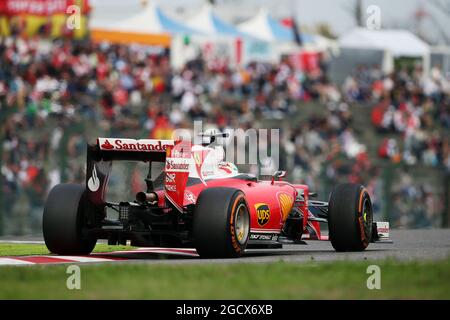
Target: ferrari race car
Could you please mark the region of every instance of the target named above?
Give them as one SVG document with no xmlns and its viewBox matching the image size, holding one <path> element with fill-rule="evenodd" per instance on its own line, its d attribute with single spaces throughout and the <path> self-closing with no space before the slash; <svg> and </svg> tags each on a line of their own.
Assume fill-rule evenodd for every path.
<svg viewBox="0 0 450 320">
<path fill-rule="evenodd" d="M 195 247 L 200 257 L 239 258 L 247 248 L 280 248 L 284 244 L 306 244 L 305 240 L 329 240 L 336 251 L 362 251 L 373 241 L 389 241 L 389 224 L 385 222 L 374 222 L 370 196 L 365 188 L 358 184 L 342 184 L 335 187 L 328 202 L 312 200 L 317 196 L 304 184 L 292 184 L 284 180 L 286 171 L 276 171 L 270 180 L 258 180 L 255 176 L 239 172 L 235 164 L 224 161 L 224 149 L 214 144 L 214 139 L 223 134 L 208 135 L 209 142 L 195 145 L 183 140 L 169 140 L 106 138 L 98 138 L 96 144 L 87 146 L 86 185 L 70 184 L 59 184 L 52 189 L 45 204 L 43 219 L 43 233 L 46 245 L 52 253 L 63 255 L 86 255 L 91 253 L 98 239 L 107 239 L 109 244 L 125 244 L 129 241 L 136 246 Z M 146 190 L 137 193 L 134 200 L 124 199 L 119 202 L 106 201 L 105 195 L 113 160 L 141 161 L 147 163 L 149 170 L 145 180 Z M 152 180 L 152 164 L 157 162 L 164 163 L 164 170 Z M 319 223 L 328 223 L 329 236 L 322 235 Z M 107 213 L 111 210 L 115 211 L 115 220 Z"/>
</svg>

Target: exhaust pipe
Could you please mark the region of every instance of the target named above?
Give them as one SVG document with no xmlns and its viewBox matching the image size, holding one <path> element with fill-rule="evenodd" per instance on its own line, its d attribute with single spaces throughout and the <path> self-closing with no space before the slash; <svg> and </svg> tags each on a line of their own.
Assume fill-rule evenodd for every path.
<svg viewBox="0 0 450 320">
<path fill-rule="evenodd" d="M 136 195 L 136 201 L 140 204 L 142 204 L 149 203 L 153 205 L 157 203 L 158 199 L 158 195 L 154 192 L 147 193 L 143 192 L 138 192 Z"/>
</svg>

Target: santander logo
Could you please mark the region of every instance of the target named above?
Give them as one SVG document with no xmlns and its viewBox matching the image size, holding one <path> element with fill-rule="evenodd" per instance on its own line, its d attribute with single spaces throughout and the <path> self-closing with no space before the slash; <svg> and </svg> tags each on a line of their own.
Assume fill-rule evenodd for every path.
<svg viewBox="0 0 450 320">
<path fill-rule="evenodd" d="M 131 151 L 158 152 L 166 152 L 167 148 L 174 145 L 174 141 L 172 140 L 140 139 L 142 140 L 116 138 L 118 139 L 108 138 L 98 138 L 98 144 L 101 150 L 106 151 Z"/>
<path fill-rule="evenodd" d="M 189 172 L 190 165 L 189 164 L 188 160 L 181 158 L 170 158 L 166 160 L 166 171 L 181 172 Z"/>
<path fill-rule="evenodd" d="M 107 139 L 101 146 L 102 150 L 103 149 L 109 150 L 114 149 L 114 146 L 110 144 L 110 143 Z"/>
</svg>

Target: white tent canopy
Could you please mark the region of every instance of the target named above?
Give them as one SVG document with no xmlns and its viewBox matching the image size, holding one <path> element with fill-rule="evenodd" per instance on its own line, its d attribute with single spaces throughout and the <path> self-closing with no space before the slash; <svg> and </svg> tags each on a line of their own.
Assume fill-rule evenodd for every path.
<svg viewBox="0 0 450 320">
<path fill-rule="evenodd" d="M 151 1 L 143 10 L 143 11 L 131 17 L 117 23 L 105 25 L 106 24 L 101 25 L 103 28 L 125 32 L 156 34 L 166 33 L 171 34 L 194 34 L 198 32 L 178 22 L 166 15 L 154 1 Z"/>
<path fill-rule="evenodd" d="M 410 32 L 406 30 L 370 30 L 363 28 L 356 28 L 339 38 L 339 45 L 344 48 L 367 49 L 380 50 L 387 51 L 395 57 L 423 57 L 430 54 L 430 48 L 426 43 Z"/>
<path fill-rule="evenodd" d="M 238 29 L 241 31 L 261 40 L 270 42 L 277 41 L 294 41 L 294 36 L 291 30 L 283 26 L 278 22 L 272 18 L 266 8 L 262 8 L 256 16 L 238 25 Z"/>
<path fill-rule="evenodd" d="M 193 29 L 195 29 L 208 35 L 231 36 L 231 37 L 246 36 L 245 34 L 240 31 L 232 25 L 224 21 L 214 13 L 212 6 L 209 4 L 205 4 L 199 13 L 192 17 L 187 21 L 187 25 Z"/>
</svg>

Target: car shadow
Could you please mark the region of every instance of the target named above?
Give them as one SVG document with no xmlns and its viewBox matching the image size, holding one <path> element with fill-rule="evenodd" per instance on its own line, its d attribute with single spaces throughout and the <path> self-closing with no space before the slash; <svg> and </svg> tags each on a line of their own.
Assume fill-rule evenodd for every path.
<svg viewBox="0 0 450 320">
<path fill-rule="evenodd" d="M 252 249 L 244 252 L 244 257 L 274 256 L 297 255 L 309 256 L 307 255 L 323 255 L 334 254 L 339 255 L 353 253 L 367 253 L 379 251 L 380 252 L 390 251 L 390 250 L 374 248 L 375 249 L 368 249 L 364 251 L 358 252 L 337 252 L 333 249 L 321 249 L 313 250 L 309 249 L 305 250 L 299 249 Z"/>
<path fill-rule="evenodd" d="M 201 259 L 192 248 L 189 253 L 175 252 L 144 252 L 139 250 L 132 252 L 120 252 L 120 251 L 109 253 L 98 253 L 94 254 L 95 257 L 118 260 L 116 261 L 127 260 L 134 260 L 138 261 L 153 260 L 199 260 Z M 313 249 L 303 248 L 266 249 L 250 249 L 246 250 L 241 258 L 244 261 L 249 258 L 266 257 L 301 256 L 318 256 L 334 254 L 340 256 L 355 252 L 336 252 L 335 250 L 326 248 L 322 249 Z M 383 252 L 390 251 L 392 250 L 377 248 L 371 248 L 359 253 L 369 254 L 372 252 Z M 184 250 L 186 249 L 164 248 L 159 248 L 163 251 L 163 249 L 172 250 Z M 224 260 L 220 258 L 218 259 L 207 259 L 211 261 L 218 260 Z"/>
</svg>

